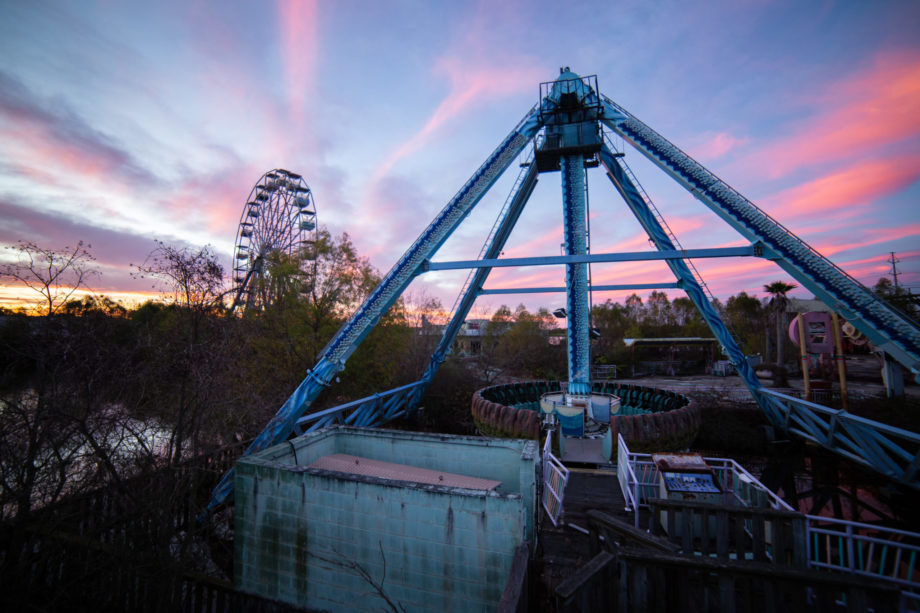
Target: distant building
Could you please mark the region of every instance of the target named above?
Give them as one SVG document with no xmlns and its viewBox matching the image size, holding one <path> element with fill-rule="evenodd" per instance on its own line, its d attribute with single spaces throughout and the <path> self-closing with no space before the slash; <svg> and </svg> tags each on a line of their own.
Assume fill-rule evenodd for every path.
<svg viewBox="0 0 920 613">
<path fill-rule="evenodd" d="M 712 338 L 684 337 L 674 338 L 623 338 L 624 344 L 632 350 L 633 374 L 667 375 L 712 373 L 720 350 L 719 340 Z"/>
<path fill-rule="evenodd" d="M 482 347 L 482 338 L 486 331 L 489 321 L 488 319 L 472 319 L 464 321 L 461 327 L 454 342 L 454 354 L 466 357 L 477 356 L 481 353 Z"/>
</svg>

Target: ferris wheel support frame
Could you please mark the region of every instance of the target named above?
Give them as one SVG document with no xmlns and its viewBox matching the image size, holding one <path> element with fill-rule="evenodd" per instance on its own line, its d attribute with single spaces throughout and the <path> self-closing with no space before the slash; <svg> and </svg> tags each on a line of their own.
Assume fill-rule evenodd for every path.
<svg viewBox="0 0 920 613">
<path fill-rule="evenodd" d="M 282 252 L 292 256 L 306 244 L 314 240 L 317 229 L 316 210 L 311 190 L 301 175 L 285 169 L 277 168 L 264 173 L 253 187 L 244 205 L 235 239 L 233 277 L 236 291 L 230 309 L 232 313 L 237 307 L 250 308 L 259 302 L 255 293 L 256 285 L 265 273 L 266 257 L 273 252 Z"/>
</svg>

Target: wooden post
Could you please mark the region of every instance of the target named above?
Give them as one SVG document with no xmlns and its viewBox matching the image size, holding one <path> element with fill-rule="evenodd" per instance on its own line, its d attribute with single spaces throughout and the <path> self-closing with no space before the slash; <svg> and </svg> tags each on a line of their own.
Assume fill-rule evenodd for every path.
<svg viewBox="0 0 920 613">
<path fill-rule="evenodd" d="M 832 312 L 832 322 L 834 338 L 835 354 L 835 360 L 837 365 L 840 387 L 842 408 L 848 411 L 848 392 L 846 378 L 845 366 L 840 325 L 838 316 L 836 312 Z"/>
<path fill-rule="evenodd" d="M 801 313 L 797 313 L 796 319 L 800 350 L 802 374 L 803 378 L 805 398 L 807 400 L 811 400 L 810 389 L 809 367 L 808 354 L 806 348 L 806 339 L 804 327 L 804 320 Z"/>
</svg>

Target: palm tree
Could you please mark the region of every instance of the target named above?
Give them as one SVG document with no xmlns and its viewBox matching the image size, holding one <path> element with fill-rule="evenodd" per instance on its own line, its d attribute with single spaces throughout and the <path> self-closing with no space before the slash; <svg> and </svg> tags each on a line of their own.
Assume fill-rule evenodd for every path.
<svg viewBox="0 0 920 613">
<path fill-rule="evenodd" d="M 773 313 L 776 326 L 776 362 L 778 366 L 782 366 L 783 362 L 783 347 L 784 325 L 785 320 L 784 315 L 788 301 L 786 294 L 799 286 L 794 283 L 788 283 L 781 281 L 775 281 L 771 283 L 764 285 L 764 291 L 773 296 L 770 300 L 769 305 Z"/>
</svg>

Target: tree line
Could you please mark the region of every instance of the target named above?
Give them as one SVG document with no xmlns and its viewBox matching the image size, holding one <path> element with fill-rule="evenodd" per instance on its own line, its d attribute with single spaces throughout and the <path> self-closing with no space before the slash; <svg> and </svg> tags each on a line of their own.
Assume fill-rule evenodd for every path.
<svg viewBox="0 0 920 613">
<path fill-rule="evenodd" d="M 233 312 L 223 269 L 211 248 L 178 248 L 158 242 L 145 261 L 132 267 L 135 276 L 148 282 L 163 297 L 129 308 L 101 295 L 78 295 L 96 274 L 90 245 L 53 250 L 26 241 L 6 248 L 13 256 L 0 269 L 4 281 L 35 291 L 35 307 L 28 313 L 3 310 L 0 326 L 0 520 L 27 516 L 35 508 L 76 492 L 119 482 L 141 471 L 179 464 L 185 458 L 257 434 L 314 365 L 324 346 L 379 282 L 381 276 L 355 248 L 347 234 L 334 237 L 325 229 L 296 257 L 269 253 L 265 262 L 267 272 L 252 289 L 251 303 L 259 307 Z M 406 427 L 470 434 L 475 431 L 468 407 L 473 390 L 513 378 L 566 379 L 565 333 L 549 309 L 500 306 L 489 318 L 481 333 L 479 351 L 469 357 L 455 351 L 441 367 L 418 412 Z M 423 296 L 398 301 L 348 361 L 345 370 L 314 406 L 319 409 L 413 382 L 421 376 L 439 340 L 444 311 L 438 300 Z M 630 358 L 622 338 L 712 336 L 690 299 L 655 291 L 644 300 L 635 293 L 622 303 L 607 301 L 592 307 L 592 325 L 600 334 L 591 347 L 595 363 L 625 364 Z M 771 338 L 770 329 L 784 330 L 784 299 L 794 285 L 781 282 L 765 287 L 769 300 L 740 293 L 717 305 L 747 354 L 762 353 L 768 361 L 783 350 L 780 333 Z"/>
<path fill-rule="evenodd" d="M 366 259 L 359 256 L 347 235 L 333 237 L 324 231 L 302 256 L 308 267 L 274 254 L 264 286 L 254 289 L 272 297 L 259 308 L 235 316 L 228 313 L 224 271 L 212 249 L 177 248 L 158 242 L 146 261 L 133 267 L 135 276 L 149 282 L 163 297 L 129 308 L 99 294 L 81 294 L 96 273 L 90 245 L 55 250 L 26 242 L 7 247 L 13 257 L 0 267 L 3 280 L 34 291 L 37 298 L 32 310 L 0 312 L 0 520 L 26 519 L 33 510 L 73 493 L 118 483 L 140 472 L 178 465 L 184 459 L 258 433 L 304 376 L 324 346 L 353 308 L 374 288 L 380 277 Z M 322 399 L 327 405 L 412 381 L 404 365 L 412 362 L 413 336 L 405 303 L 390 311 L 348 363 L 348 369 Z"/>
</svg>

